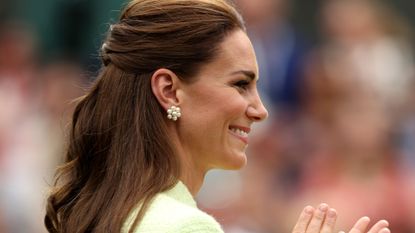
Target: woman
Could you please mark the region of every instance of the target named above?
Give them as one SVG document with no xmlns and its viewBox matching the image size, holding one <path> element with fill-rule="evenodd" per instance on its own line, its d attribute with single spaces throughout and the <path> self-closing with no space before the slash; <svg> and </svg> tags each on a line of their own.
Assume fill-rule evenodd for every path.
<svg viewBox="0 0 415 233">
<path fill-rule="evenodd" d="M 48 200 L 45 224 L 49 232 L 223 232 L 218 223 L 210 216 L 197 209 L 193 197 L 201 187 L 205 173 L 212 168 L 237 169 L 245 165 L 246 161 L 245 151 L 251 124 L 267 118 L 267 112 L 261 102 L 256 89 L 258 74 L 255 55 L 245 31 L 242 19 L 232 6 L 224 0 L 133 0 L 124 10 L 118 23 L 113 25 L 102 48 L 103 67 L 91 91 L 79 101 L 74 113 L 68 151 L 65 164 L 59 169 L 55 187 Z M 307 207 L 295 227 L 295 232 L 332 232 L 337 213 L 326 205 L 321 205 L 321 210 Z M 369 222 L 364 218 L 357 226 L 364 230 Z M 375 226 L 374 232 L 387 227 L 384 221 Z"/>
</svg>

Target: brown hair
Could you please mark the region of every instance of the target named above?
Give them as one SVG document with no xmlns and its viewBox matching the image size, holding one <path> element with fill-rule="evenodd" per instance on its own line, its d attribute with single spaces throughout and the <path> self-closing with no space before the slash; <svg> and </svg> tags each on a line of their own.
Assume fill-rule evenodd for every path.
<svg viewBox="0 0 415 233">
<path fill-rule="evenodd" d="M 202 65 L 213 59 L 220 44 L 229 33 L 237 29 L 245 30 L 242 19 L 232 5 L 225 0 L 134 0 L 127 5 L 118 23 L 112 25 L 102 49 L 103 68 L 89 93 L 80 99 L 74 113 L 65 164 L 58 169 L 54 186 L 48 199 L 45 225 L 49 232 L 71 233 L 90 232 L 120 232 L 127 217 L 137 205 L 141 204 L 140 210 L 134 223 L 131 232 L 143 216 L 148 204 L 155 195 L 172 187 L 177 183 L 180 172 L 179 162 L 167 134 L 165 113 L 152 92 L 150 80 L 153 73 L 160 68 L 170 69 L 185 81 L 191 81 Z"/>
</svg>

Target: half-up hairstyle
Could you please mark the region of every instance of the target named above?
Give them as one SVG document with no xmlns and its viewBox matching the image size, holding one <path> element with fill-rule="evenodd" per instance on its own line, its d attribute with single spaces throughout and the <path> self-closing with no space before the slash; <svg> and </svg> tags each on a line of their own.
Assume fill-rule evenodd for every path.
<svg viewBox="0 0 415 233">
<path fill-rule="evenodd" d="M 68 147 L 64 164 L 58 168 L 55 182 L 47 202 L 47 212 L 45 218 L 46 227 L 50 233 L 120 232 L 129 214 L 136 207 L 141 206 L 130 233 L 140 221 L 149 203 L 155 195 L 172 187 L 177 183 L 180 172 L 178 157 L 168 136 L 165 112 L 153 94 L 151 87 L 151 76 L 158 68 L 167 68 L 176 73 L 183 81 L 191 82 L 202 66 L 214 58 L 221 43 L 228 34 L 238 29 L 245 30 L 242 19 L 232 5 L 225 0 L 133 0 L 125 8 L 118 23 L 113 24 L 102 47 L 101 56 L 104 65 L 89 93 L 80 99 L 74 111 Z"/>
</svg>

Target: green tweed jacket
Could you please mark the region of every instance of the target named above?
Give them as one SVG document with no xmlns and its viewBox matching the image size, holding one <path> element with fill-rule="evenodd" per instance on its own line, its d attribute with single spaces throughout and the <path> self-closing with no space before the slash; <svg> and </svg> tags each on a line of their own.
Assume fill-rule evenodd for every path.
<svg viewBox="0 0 415 233">
<path fill-rule="evenodd" d="M 217 221 L 211 216 L 203 212 L 197 208 L 196 203 L 186 186 L 180 181 L 175 187 L 165 192 L 158 194 L 150 205 L 150 206 L 139 225 L 135 229 L 134 233 L 224 233 Z M 130 215 L 123 227 L 122 233 L 128 233 L 138 211 L 136 208 Z"/>
</svg>

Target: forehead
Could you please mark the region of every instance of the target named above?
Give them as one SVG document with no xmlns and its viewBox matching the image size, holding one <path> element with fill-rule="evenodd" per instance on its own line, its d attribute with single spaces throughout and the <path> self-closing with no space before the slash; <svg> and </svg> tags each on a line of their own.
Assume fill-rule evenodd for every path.
<svg viewBox="0 0 415 233">
<path fill-rule="evenodd" d="M 214 76 L 221 76 L 231 74 L 242 70 L 249 71 L 253 72 L 258 77 L 258 67 L 253 47 L 246 33 L 241 30 L 237 30 L 229 34 L 220 45 L 217 54 L 213 60 L 209 63 L 202 67 L 201 73 L 217 74 Z"/>
</svg>

